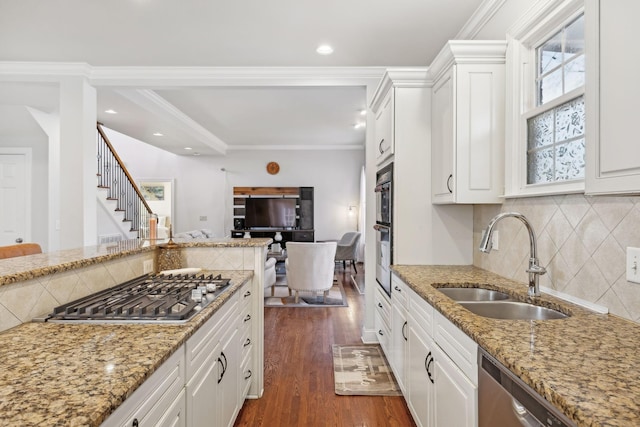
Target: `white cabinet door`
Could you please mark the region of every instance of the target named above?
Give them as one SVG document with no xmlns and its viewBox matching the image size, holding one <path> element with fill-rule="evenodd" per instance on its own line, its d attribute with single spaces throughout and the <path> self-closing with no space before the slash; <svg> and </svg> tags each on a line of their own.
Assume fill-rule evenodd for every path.
<svg viewBox="0 0 640 427">
<path fill-rule="evenodd" d="M 222 373 L 222 364 L 219 356 L 220 352 L 220 348 L 218 345 L 202 365 L 200 369 L 195 373 L 186 387 L 186 406 L 188 415 L 187 420 L 187 427 L 209 426 L 214 427 L 220 426 L 219 395 L 219 386 L 218 382 Z"/>
<path fill-rule="evenodd" d="M 505 74 L 504 70 L 506 43 L 502 41 L 449 41 L 437 57 L 429 71 L 434 77 L 431 117 L 432 123 L 432 203 L 501 203 L 504 190 L 504 134 Z"/>
<path fill-rule="evenodd" d="M 434 421 L 436 426 L 477 427 L 477 388 L 438 346 L 434 346 L 433 350 L 434 358 L 434 368 L 433 373 L 435 386 L 434 390 Z"/>
<path fill-rule="evenodd" d="M 434 370 L 432 349 L 435 345 L 413 317 L 409 315 L 408 322 L 408 338 L 409 342 L 407 360 L 407 384 L 405 396 L 410 411 L 418 427 L 429 427 L 433 426 L 433 397 L 434 389 L 433 374 Z"/>
<path fill-rule="evenodd" d="M 640 98 L 640 85 L 637 78 L 637 71 L 640 67 L 640 56 L 632 53 L 637 51 L 636 32 L 636 20 L 640 12 L 640 2 L 633 0 L 620 0 L 612 1 L 590 0 L 585 2 L 586 34 L 586 52 L 585 59 L 587 64 L 586 101 L 586 170 L 585 193 L 593 194 L 640 193 L 640 145 L 637 141 L 635 125 L 637 118 L 637 103 Z"/>
<path fill-rule="evenodd" d="M 233 426 L 235 419 L 240 407 L 239 396 L 239 372 L 241 361 L 240 345 L 238 342 L 238 332 L 237 325 L 234 323 L 228 325 L 229 330 L 222 342 L 222 348 L 220 353 L 220 357 L 223 364 L 218 393 L 216 401 L 220 404 L 219 409 L 221 417 L 221 426 L 226 427 Z"/>
<path fill-rule="evenodd" d="M 386 95 L 379 110 L 376 114 L 375 130 L 376 146 L 376 164 L 380 164 L 392 155 L 394 151 L 393 113 L 394 88 L 391 88 Z"/>
<path fill-rule="evenodd" d="M 401 390 L 405 391 L 405 363 L 407 340 L 408 340 L 407 331 L 406 309 L 399 304 L 392 303 L 392 317 L 390 350 L 391 354 L 389 360 L 391 366 Z"/>
<path fill-rule="evenodd" d="M 454 68 L 453 67 L 433 86 L 432 111 L 432 202 L 437 203 L 450 203 L 454 201 L 453 189 L 455 172 L 454 151 L 454 121 L 453 110 L 454 106 L 453 85 Z"/>
<path fill-rule="evenodd" d="M 186 427 L 186 401 L 184 389 L 166 411 L 160 420 L 156 425 L 160 427 Z"/>
</svg>

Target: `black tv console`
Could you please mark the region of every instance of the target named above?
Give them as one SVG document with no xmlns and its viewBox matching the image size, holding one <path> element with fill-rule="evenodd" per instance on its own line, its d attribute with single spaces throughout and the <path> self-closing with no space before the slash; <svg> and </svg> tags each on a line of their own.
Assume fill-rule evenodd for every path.
<svg viewBox="0 0 640 427">
<path fill-rule="evenodd" d="M 286 242 L 290 241 L 299 242 L 315 242 L 314 230 L 283 229 L 255 229 L 239 230 L 235 229 L 231 231 L 231 238 L 243 238 L 247 232 L 250 233 L 250 237 L 259 237 L 261 238 L 266 237 L 274 239 L 274 243 L 278 243 L 274 237 L 278 232 L 282 235 L 282 239 L 279 243 L 286 247 Z"/>
</svg>

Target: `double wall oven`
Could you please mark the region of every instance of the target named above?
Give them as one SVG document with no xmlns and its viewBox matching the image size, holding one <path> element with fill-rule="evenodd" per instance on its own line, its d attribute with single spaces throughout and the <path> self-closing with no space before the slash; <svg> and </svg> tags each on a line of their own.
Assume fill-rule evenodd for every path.
<svg viewBox="0 0 640 427">
<path fill-rule="evenodd" d="M 387 294 L 391 295 L 391 276 L 390 267 L 393 255 L 392 241 L 393 199 L 393 163 L 390 164 L 379 170 L 376 175 L 376 185 L 375 189 L 376 201 L 376 223 L 374 227 L 376 231 L 376 280 Z"/>
</svg>

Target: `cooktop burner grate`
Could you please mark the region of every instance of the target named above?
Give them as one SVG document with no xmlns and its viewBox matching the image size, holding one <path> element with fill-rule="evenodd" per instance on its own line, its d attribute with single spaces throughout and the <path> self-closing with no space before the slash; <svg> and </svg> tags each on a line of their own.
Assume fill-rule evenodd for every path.
<svg viewBox="0 0 640 427">
<path fill-rule="evenodd" d="M 57 307 L 44 321 L 60 320 L 67 321 L 79 320 L 90 321 L 149 321 L 153 322 L 172 321 L 186 321 L 205 307 L 229 287 L 230 279 L 223 279 L 220 275 L 192 274 L 178 274 L 174 275 L 145 275 L 105 290 Z"/>
</svg>

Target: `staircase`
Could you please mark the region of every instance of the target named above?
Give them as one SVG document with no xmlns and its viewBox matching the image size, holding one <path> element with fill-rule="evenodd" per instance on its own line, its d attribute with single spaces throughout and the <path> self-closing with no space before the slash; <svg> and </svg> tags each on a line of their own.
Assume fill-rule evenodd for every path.
<svg viewBox="0 0 640 427">
<path fill-rule="evenodd" d="M 100 243 L 107 243 L 117 239 L 116 234 L 122 233 L 125 239 L 136 238 L 148 238 L 149 229 L 147 225 L 152 212 L 137 186 L 102 129 L 101 124 L 97 123 L 97 185 L 103 195 L 98 197 L 102 206 L 110 215 L 120 232 L 99 236 Z"/>
</svg>

